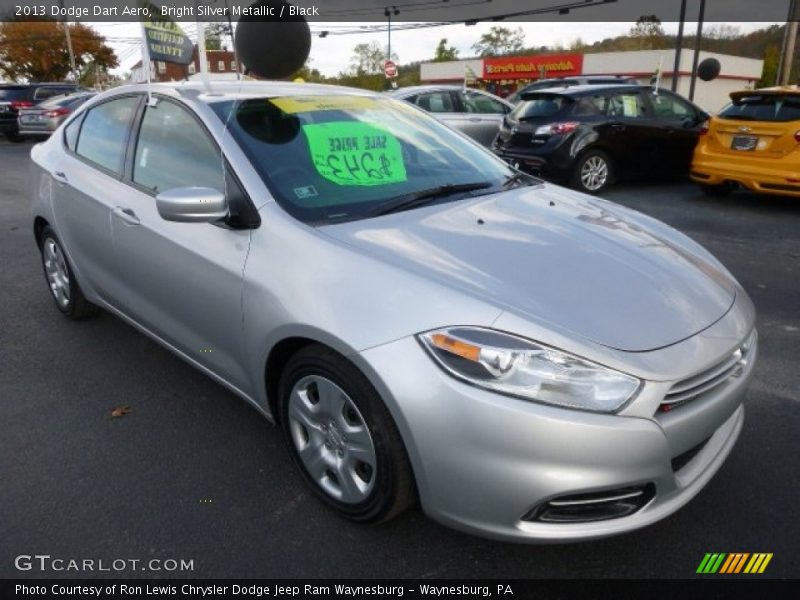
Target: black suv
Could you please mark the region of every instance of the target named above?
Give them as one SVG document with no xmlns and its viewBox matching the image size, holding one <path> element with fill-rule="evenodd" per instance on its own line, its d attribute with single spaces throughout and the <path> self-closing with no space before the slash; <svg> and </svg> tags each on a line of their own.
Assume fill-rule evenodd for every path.
<svg viewBox="0 0 800 600">
<path fill-rule="evenodd" d="M 17 118 L 19 109 L 31 107 L 36 105 L 43 101 L 58 95 L 72 93 L 79 89 L 79 85 L 68 83 L 36 83 L 32 84 L 0 84 L 0 134 L 4 134 L 12 141 L 21 141 L 22 137 L 19 134 Z"/>
<path fill-rule="evenodd" d="M 616 179 L 630 175 L 641 176 L 688 176 L 693 150 L 702 126 L 709 116 L 703 110 L 675 93 L 643 85 L 590 85 L 525 93 L 521 102 L 504 119 L 491 148 L 495 153 L 519 169 L 574 186 L 581 191 L 596 194 Z"/>
</svg>

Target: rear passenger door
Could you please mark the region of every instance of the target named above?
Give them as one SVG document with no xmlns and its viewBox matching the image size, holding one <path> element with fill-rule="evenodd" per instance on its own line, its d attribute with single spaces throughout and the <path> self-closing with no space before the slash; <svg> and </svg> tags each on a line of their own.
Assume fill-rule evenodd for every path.
<svg viewBox="0 0 800 600">
<path fill-rule="evenodd" d="M 509 111 L 506 105 L 486 94 L 473 90 L 466 90 L 458 94 L 458 107 L 462 116 L 463 126 L 462 131 L 483 145 L 488 146 L 492 143 L 499 130 L 500 124 L 503 118 Z"/>
<path fill-rule="evenodd" d="M 116 276 L 111 235 L 110 215 L 115 203 L 129 188 L 122 182 L 124 159 L 134 117 L 141 99 L 138 94 L 114 98 L 94 106 L 67 125 L 64 134 L 66 149 L 63 158 L 50 175 L 53 180 L 52 192 L 55 227 L 85 293 L 92 293 L 107 301 L 113 301 L 113 282 Z"/>
<path fill-rule="evenodd" d="M 407 100 L 429 113 L 440 121 L 458 130 L 462 130 L 463 121 L 462 116 L 458 111 L 457 100 L 450 90 L 438 90 L 420 93 Z"/>
<path fill-rule="evenodd" d="M 662 162 L 665 174 L 676 175 L 688 175 L 694 148 L 698 138 L 701 119 L 696 108 L 687 101 L 672 93 L 664 90 L 659 90 L 658 94 L 651 92 L 647 94 L 648 99 L 653 108 L 658 127 L 656 135 L 661 151 Z"/>
<path fill-rule="evenodd" d="M 248 379 L 242 368 L 242 274 L 250 242 L 250 229 L 233 229 L 222 223 L 183 223 L 164 220 L 158 213 L 155 196 L 162 191 L 195 186 L 212 188 L 226 193 L 231 205 L 233 197 L 244 193 L 225 163 L 220 149 L 198 117 L 187 107 L 172 99 L 157 97 L 156 105 L 144 107 L 132 140 L 126 178 L 129 182 L 128 193 L 118 199 L 111 215 L 121 310 L 192 360 L 250 395 Z"/>
</svg>

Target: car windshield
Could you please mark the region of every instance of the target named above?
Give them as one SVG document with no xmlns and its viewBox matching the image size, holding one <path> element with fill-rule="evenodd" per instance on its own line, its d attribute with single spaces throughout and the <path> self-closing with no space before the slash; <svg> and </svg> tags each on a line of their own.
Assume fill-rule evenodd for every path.
<svg viewBox="0 0 800 600">
<path fill-rule="evenodd" d="M 573 101 L 570 97 L 558 94 L 538 93 L 527 93 L 522 96 L 522 102 L 516 106 L 510 115 L 510 117 L 519 121 L 542 118 L 547 117 L 551 117 L 561 112 L 566 106 L 570 105 Z"/>
<path fill-rule="evenodd" d="M 800 97 L 793 95 L 759 94 L 737 97 L 732 103 L 723 108 L 717 116 L 724 119 L 783 122 L 800 120 Z"/>
<path fill-rule="evenodd" d="M 227 124 L 227 129 L 242 148 L 276 199 L 290 214 L 307 223 L 320 224 L 361 219 L 399 210 L 408 210 L 424 203 L 450 201 L 507 189 L 514 172 L 509 166 L 480 147 L 411 106 L 389 98 L 351 95 L 294 96 L 223 101 L 212 104 L 213 111 Z"/>
</svg>

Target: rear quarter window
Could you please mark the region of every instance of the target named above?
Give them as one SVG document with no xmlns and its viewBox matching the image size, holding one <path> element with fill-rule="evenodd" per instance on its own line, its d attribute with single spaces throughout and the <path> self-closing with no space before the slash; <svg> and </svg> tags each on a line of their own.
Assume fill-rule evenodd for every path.
<svg viewBox="0 0 800 600">
<path fill-rule="evenodd" d="M 721 110 L 718 117 L 726 119 L 784 122 L 800 120 L 800 96 L 788 95 L 779 95 L 755 94 L 738 98 Z"/>
</svg>

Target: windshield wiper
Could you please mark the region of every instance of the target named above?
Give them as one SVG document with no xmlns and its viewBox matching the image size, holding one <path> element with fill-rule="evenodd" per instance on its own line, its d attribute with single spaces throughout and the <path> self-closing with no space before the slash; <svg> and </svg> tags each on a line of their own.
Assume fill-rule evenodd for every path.
<svg viewBox="0 0 800 600">
<path fill-rule="evenodd" d="M 473 183 L 453 184 L 447 184 L 392 198 L 382 203 L 372 212 L 371 216 L 380 216 L 412 209 L 429 203 L 436 199 L 459 193 L 489 188 L 493 185 L 489 182 L 471 182 Z"/>
<path fill-rule="evenodd" d="M 528 185 L 532 185 L 540 183 L 540 180 L 529 174 L 522 171 L 517 171 L 509 176 L 500 187 L 504 190 L 511 188 L 516 183 L 525 181 Z"/>
</svg>

